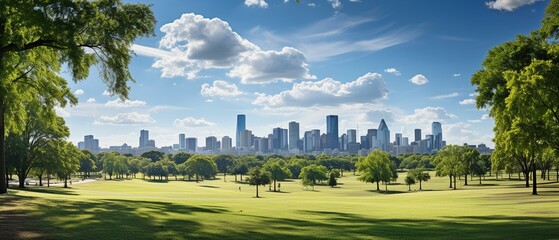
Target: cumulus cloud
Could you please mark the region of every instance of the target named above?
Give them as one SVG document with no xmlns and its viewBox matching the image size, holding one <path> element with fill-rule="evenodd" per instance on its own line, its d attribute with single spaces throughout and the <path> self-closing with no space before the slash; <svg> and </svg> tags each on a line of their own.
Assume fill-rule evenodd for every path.
<svg viewBox="0 0 559 240">
<path fill-rule="evenodd" d="M 267 2 L 264 0 L 245 0 L 244 4 L 247 6 L 255 6 L 263 8 L 267 8 L 268 6 Z"/>
<path fill-rule="evenodd" d="M 105 90 L 104 91 L 102 94 L 104 96 L 110 96 L 111 94 L 109 91 Z"/>
<path fill-rule="evenodd" d="M 341 8 L 342 6 L 342 4 L 340 0 L 328 0 L 328 2 L 330 2 L 332 6 L 332 8 L 337 9 Z"/>
<path fill-rule="evenodd" d="M 86 102 L 89 103 L 95 103 L 96 101 L 96 99 L 94 98 L 89 98 L 89 100 L 88 98 Z"/>
<path fill-rule="evenodd" d="M 74 94 L 77 95 L 82 95 L 86 92 L 83 91 L 85 90 L 79 89 L 75 91 Z"/>
<path fill-rule="evenodd" d="M 175 127 L 183 128 L 187 128 L 206 127 L 213 126 L 216 124 L 206 120 L 203 118 L 198 119 L 191 117 L 185 117 L 187 118 L 179 119 L 175 119 L 174 124 Z"/>
<path fill-rule="evenodd" d="M 407 123 L 430 123 L 435 121 L 444 122 L 446 120 L 459 118 L 455 115 L 447 112 L 447 110 L 441 107 L 426 107 L 419 109 L 415 109 L 413 114 L 408 115 L 403 117 L 400 121 Z"/>
<path fill-rule="evenodd" d="M 164 34 L 160 42 L 160 48 L 168 50 L 172 55 L 156 53 L 152 55 L 159 55 L 152 66 L 161 70 L 161 76 L 170 78 L 182 76 L 191 79 L 196 78 L 201 70 L 214 68 L 225 69 L 230 69 L 228 76 L 240 78 L 242 83 L 266 83 L 280 81 L 291 81 L 295 79 L 314 79 L 307 67 L 306 58 L 303 53 L 294 48 L 286 47 L 279 51 L 262 51 L 258 46 L 243 38 L 231 28 L 227 22 L 217 18 L 210 19 L 192 13 L 188 13 L 183 15 L 178 19 L 162 26 L 161 30 Z M 142 50 L 151 54 L 148 50 Z"/>
<path fill-rule="evenodd" d="M 484 114 L 481 116 L 481 120 L 487 120 L 491 117 L 487 114 Z"/>
<path fill-rule="evenodd" d="M 307 81 L 299 83 L 295 83 L 291 89 L 275 95 L 270 95 L 257 93 L 258 97 L 253 102 L 253 104 L 263 106 L 268 108 L 285 107 L 293 106 L 296 107 L 321 106 L 334 106 L 351 103 L 369 103 L 379 99 L 385 98 L 388 94 L 388 90 L 385 82 L 381 74 L 375 73 L 368 73 L 354 81 L 345 83 L 328 78 L 318 81 Z"/>
<path fill-rule="evenodd" d="M 239 65 L 234 68 L 228 75 L 231 77 L 239 77 L 244 84 L 260 84 L 281 81 L 290 82 L 297 78 L 310 79 L 314 79 L 317 77 L 309 74 L 309 70 L 307 67 L 305 56 L 298 50 L 290 47 L 285 47 L 280 51 L 258 51 L 254 52 L 249 56 Z"/>
<path fill-rule="evenodd" d="M 414 84 L 419 85 L 423 85 L 429 82 L 429 80 L 422 74 L 417 74 L 408 81 L 412 82 Z"/>
<path fill-rule="evenodd" d="M 451 98 L 459 96 L 459 94 L 460 93 L 454 92 L 453 93 L 441 95 L 435 96 L 430 98 L 435 100 L 444 99 Z"/>
<path fill-rule="evenodd" d="M 530 5 L 541 0 L 495 0 L 497 1 L 492 1 L 486 2 L 486 5 L 491 9 L 509 11 L 513 11 L 518 8 L 525 5 Z"/>
<path fill-rule="evenodd" d="M 237 96 L 245 94 L 244 92 L 240 91 L 236 85 L 222 80 L 215 80 L 211 86 L 210 85 L 206 83 L 202 84 L 201 88 L 201 92 L 200 92 L 202 96 L 211 97 L 230 97 Z"/>
<path fill-rule="evenodd" d="M 400 76 L 401 74 L 397 69 L 393 68 L 388 68 L 384 70 L 384 72 L 391 73 L 397 76 Z"/>
<path fill-rule="evenodd" d="M 459 104 L 464 105 L 471 105 L 476 103 L 475 99 L 465 99 L 461 101 L 460 100 Z"/>
<path fill-rule="evenodd" d="M 105 105 L 105 106 L 110 107 L 121 108 L 134 107 L 138 107 L 146 105 L 146 103 L 145 101 L 135 100 L 126 100 L 116 99 L 114 100 L 108 101 Z"/>
<path fill-rule="evenodd" d="M 460 73 L 456 73 L 451 76 L 456 77 L 458 77 L 462 75 Z"/>
<path fill-rule="evenodd" d="M 155 123 L 155 120 L 148 114 L 144 114 L 136 112 L 132 112 L 128 113 L 119 113 L 114 116 L 104 116 L 106 115 L 101 116 L 93 122 L 96 125 L 137 125 L 142 124 Z"/>
<path fill-rule="evenodd" d="M 58 116 L 63 117 L 70 117 L 71 115 L 70 113 L 63 108 L 58 106 L 54 106 L 55 112 Z"/>
</svg>

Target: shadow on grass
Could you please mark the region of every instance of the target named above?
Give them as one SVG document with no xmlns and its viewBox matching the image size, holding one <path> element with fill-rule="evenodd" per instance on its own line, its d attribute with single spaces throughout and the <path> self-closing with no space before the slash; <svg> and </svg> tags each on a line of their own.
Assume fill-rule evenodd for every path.
<svg viewBox="0 0 559 240">
<path fill-rule="evenodd" d="M 72 188 L 52 187 L 54 186 L 49 187 L 43 186 L 45 187 L 30 187 L 14 189 L 14 190 L 19 191 L 33 192 L 42 193 L 52 194 L 63 195 L 79 195 L 70 189 Z"/>
<path fill-rule="evenodd" d="M 367 192 L 371 192 L 383 194 L 395 194 L 410 193 L 410 191 L 400 191 L 392 190 L 388 189 L 390 190 L 366 190 Z M 411 192 L 413 192 L 412 190 Z"/>
<path fill-rule="evenodd" d="M 167 183 L 170 181 L 166 180 L 146 180 L 146 182 L 155 183 Z"/>
<path fill-rule="evenodd" d="M 199 187 L 208 188 L 221 188 L 217 186 L 206 185 L 199 185 Z"/>
</svg>

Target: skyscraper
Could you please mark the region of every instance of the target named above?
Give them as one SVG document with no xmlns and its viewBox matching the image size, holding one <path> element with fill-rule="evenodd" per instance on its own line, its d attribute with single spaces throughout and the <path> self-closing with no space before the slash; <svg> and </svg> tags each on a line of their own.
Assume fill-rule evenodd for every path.
<svg viewBox="0 0 559 240">
<path fill-rule="evenodd" d="M 414 131 L 415 135 L 415 140 L 413 141 L 419 142 L 421 139 L 421 129 L 415 129 Z"/>
<path fill-rule="evenodd" d="M 378 130 L 376 129 L 368 129 L 367 132 L 367 136 L 366 134 L 367 139 L 366 144 L 367 149 L 372 149 L 376 148 L 378 144 L 377 141 Z"/>
<path fill-rule="evenodd" d="M 400 146 L 403 145 L 402 136 L 402 134 L 400 133 L 396 133 L 395 136 L 395 144 L 396 146 Z"/>
<path fill-rule="evenodd" d="M 278 127 L 273 129 L 272 138 L 272 150 L 280 150 L 282 149 L 283 129 Z"/>
<path fill-rule="evenodd" d="M 289 122 L 289 141 L 288 146 L 289 144 L 289 150 L 298 149 L 298 143 L 300 136 L 299 123 L 292 121 L 293 122 Z"/>
<path fill-rule="evenodd" d="M 437 151 L 441 149 L 443 146 L 443 144 L 442 127 L 440 122 L 433 122 L 432 125 L 433 144 L 433 150 Z"/>
<path fill-rule="evenodd" d="M 282 133 L 281 137 L 282 135 L 281 142 L 281 149 L 284 150 L 288 150 L 288 129 L 282 129 Z"/>
<path fill-rule="evenodd" d="M 246 130 L 246 116 L 243 114 L 239 114 L 238 116 L 237 114 L 237 118 L 236 137 L 236 147 L 240 147 L 240 143 L 241 141 L 240 136 L 242 131 Z"/>
<path fill-rule="evenodd" d="M 94 139 L 94 136 L 92 135 L 88 135 L 84 136 L 84 141 L 78 143 L 78 148 L 88 150 L 95 154 L 97 154 L 99 151 L 100 150 L 99 145 L 99 141 L 98 139 Z M 81 148 L 80 146 L 81 144 Z"/>
<path fill-rule="evenodd" d="M 186 138 L 186 149 L 188 152 L 192 152 L 192 153 L 196 152 L 197 148 L 197 138 Z"/>
<path fill-rule="evenodd" d="M 218 149 L 218 145 L 217 138 L 215 136 L 211 136 L 206 138 L 206 146 L 205 150 L 208 151 L 215 151 Z"/>
<path fill-rule="evenodd" d="M 180 133 L 182 134 L 179 134 L 179 149 L 186 149 L 186 135 L 184 133 Z"/>
<path fill-rule="evenodd" d="M 139 148 L 144 148 L 148 147 L 149 143 L 149 131 L 147 130 L 142 130 L 140 131 L 139 144 Z"/>
<path fill-rule="evenodd" d="M 348 143 L 352 143 L 357 142 L 357 137 L 356 139 L 357 134 L 355 129 L 348 129 L 347 132 Z"/>
<path fill-rule="evenodd" d="M 328 115 L 326 118 L 326 122 L 327 128 L 326 126 L 327 136 L 326 147 L 331 149 L 335 149 L 338 148 L 339 144 L 338 123 L 338 116 L 336 115 Z"/>
<path fill-rule="evenodd" d="M 224 136 L 222 139 L 222 144 L 221 149 L 225 151 L 230 151 L 232 147 L 232 139 L 228 136 Z"/>
<path fill-rule="evenodd" d="M 389 149 L 390 143 L 390 132 L 384 119 L 382 119 L 379 125 L 377 132 L 377 137 L 378 147 L 383 151 L 388 152 L 391 150 Z"/>
</svg>

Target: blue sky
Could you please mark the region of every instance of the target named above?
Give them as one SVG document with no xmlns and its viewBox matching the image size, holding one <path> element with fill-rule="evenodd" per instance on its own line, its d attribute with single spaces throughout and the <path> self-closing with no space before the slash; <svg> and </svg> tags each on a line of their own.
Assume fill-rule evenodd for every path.
<svg viewBox="0 0 559 240">
<path fill-rule="evenodd" d="M 70 84 L 79 99 L 79 105 L 57 110 L 66 120 L 71 132 L 71 140 L 76 143 L 89 133 L 99 138 L 101 147 L 126 144 L 138 146 L 139 130 L 148 129 L 157 146 L 168 146 L 178 142 L 178 133 L 199 138 L 198 142 L 201 147 L 207 135 L 234 137 L 236 114 L 247 114 L 247 127 L 257 136 L 267 136 L 274 127 L 287 128 L 290 121 L 301 122 L 301 132 L 312 129 L 325 130 L 326 115 L 339 115 L 340 134 L 351 128 L 358 128 L 361 136 L 370 128 L 377 128 L 381 118 L 385 119 L 391 131 L 412 138 L 414 128 L 422 128 L 423 135 L 431 133 L 431 121 L 442 121 L 443 137 L 448 144 L 483 143 L 493 147 L 493 122 L 484 110 L 477 110 L 474 103 L 474 88 L 470 84 L 470 76 L 480 68 L 488 50 L 505 41 L 513 40 L 517 34 L 526 34 L 538 28 L 548 1 L 526 0 L 472 1 L 339 0 L 303 0 L 299 3 L 280 0 L 204 0 L 128 1 L 151 4 L 157 21 L 156 36 L 137 40 L 132 49 L 137 53 L 129 67 L 136 82 L 131 84 L 130 99 L 124 102 L 106 92 L 105 87 L 94 70 L 86 81 Z"/>
</svg>

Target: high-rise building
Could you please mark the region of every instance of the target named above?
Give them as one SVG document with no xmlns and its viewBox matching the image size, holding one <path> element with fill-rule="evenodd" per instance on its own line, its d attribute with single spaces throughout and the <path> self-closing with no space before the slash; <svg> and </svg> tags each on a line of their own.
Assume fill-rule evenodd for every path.
<svg viewBox="0 0 559 240">
<path fill-rule="evenodd" d="M 99 141 L 98 139 L 94 139 L 94 136 L 92 135 L 87 135 L 85 136 L 84 137 L 84 141 L 78 143 L 78 148 L 81 149 L 88 150 L 95 154 L 97 154 L 99 151 L 100 150 L 99 145 Z"/>
<path fill-rule="evenodd" d="M 427 151 L 430 152 L 434 150 L 434 136 L 432 134 L 428 134 L 426 135 L 427 145 Z"/>
<path fill-rule="evenodd" d="M 340 150 L 345 151 L 347 150 L 347 146 L 348 140 L 347 135 L 345 132 L 339 139 L 340 146 L 339 147 Z"/>
<path fill-rule="evenodd" d="M 214 136 L 208 136 L 210 137 L 206 137 L 206 143 L 205 150 L 208 151 L 216 151 L 218 148 L 218 142 L 216 137 Z"/>
<path fill-rule="evenodd" d="M 339 144 L 338 122 L 338 116 L 336 115 L 328 115 L 326 118 L 326 130 L 327 134 L 326 147 L 331 149 L 335 149 L 338 148 Z"/>
<path fill-rule="evenodd" d="M 225 151 L 230 151 L 232 148 L 232 139 L 228 136 L 224 136 L 222 139 L 221 143 L 222 143 L 221 149 Z"/>
<path fill-rule="evenodd" d="M 396 133 L 395 136 L 395 145 L 398 146 L 399 146 L 403 145 L 402 138 L 402 134 L 400 133 Z"/>
<path fill-rule="evenodd" d="M 288 148 L 289 150 L 298 149 L 298 142 L 300 138 L 300 136 L 299 123 L 292 121 L 293 122 L 289 122 L 289 139 Z"/>
<path fill-rule="evenodd" d="M 142 130 L 140 131 L 139 144 L 139 148 L 144 148 L 148 147 L 149 141 L 149 131 L 147 130 Z"/>
<path fill-rule="evenodd" d="M 312 136 L 312 132 L 310 131 L 306 131 L 304 132 L 303 141 L 303 152 L 307 153 L 312 152 L 313 141 Z"/>
<path fill-rule="evenodd" d="M 252 131 L 248 130 L 243 130 L 241 133 L 240 138 L 241 142 L 240 143 L 240 147 L 246 149 L 248 149 L 252 147 L 253 145 L 253 136 Z"/>
<path fill-rule="evenodd" d="M 237 114 L 237 118 L 236 135 L 236 147 L 240 147 L 241 139 L 240 140 L 240 135 L 242 131 L 246 130 L 246 116 L 243 114 L 239 114 L 238 116 Z"/>
<path fill-rule="evenodd" d="M 442 127 L 440 122 L 433 122 L 432 125 L 433 144 L 433 150 L 437 151 L 443 148 L 443 144 Z"/>
<path fill-rule="evenodd" d="M 288 150 L 288 129 L 282 129 L 282 133 L 281 137 L 282 135 L 281 142 L 281 149 L 284 150 Z"/>
<path fill-rule="evenodd" d="M 421 140 L 421 129 L 416 129 L 414 130 L 415 136 L 414 142 L 415 141 L 417 142 Z"/>
<path fill-rule="evenodd" d="M 367 132 L 367 143 L 366 147 L 369 149 L 373 149 L 378 147 L 377 139 L 378 131 L 377 129 L 368 129 Z"/>
<path fill-rule="evenodd" d="M 383 151 L 388 152 L 390 151 L 390 131 L 384 119 L 382 119 L 379 125 L 377 132 L 377 140 L 379 149 Z"/>
<path fill-rule="evenodd" d="M 280 150 L 282 149 L 283 129 L 278 127 L 273 129 L 272 138 L 272 150 Z"/>
<path fill-rule="evenodd" d="M 355 129 L 348 129 L 347 132 L 348 143 L 357 142 L 357 133 Z"/>
<path fill-rule="evenodd" d="M 196 152 L 197 148 L 197 140 L 198 139 L 190 137 L 192 138 L 186 138 L 186 149 L 188 152 L 192 152 L 192 153 Z"/>
<path fill-rule="evenodd" d="M 322 150 L 323 146 L 321 144 L 321 134 L 319 129 L 315 129 L 311 130 L 312 141 L 313 141 L 312 147 L 312 151 L 318 151 Z"/>
<path fill-rule="evenodd" d="M 409 138 L 407 137 L 403 137 L 402 144 L 404 146 L 409 146 Z"/>
<path fill-rule="evenodd" d="M 179 134 L 179 149 L 186 149 L 186 135 L 184 133 L 180 133 L 182 134 Z"/>
<path fill-rule="evenodd" d="M 150 140 L 152 139 L 148 140 L 147 146 L 145 147 L 154 148 L 156 147 L 155 140 Z"/>
</svg>

